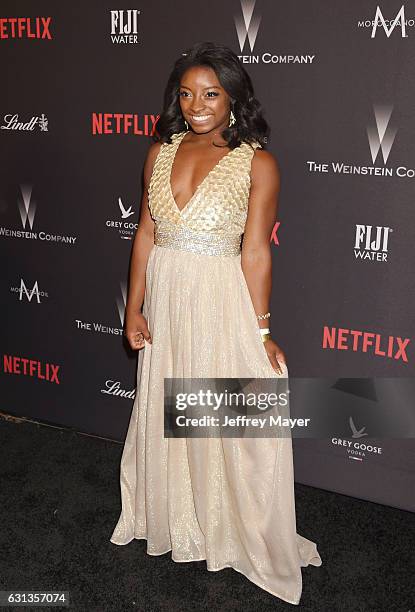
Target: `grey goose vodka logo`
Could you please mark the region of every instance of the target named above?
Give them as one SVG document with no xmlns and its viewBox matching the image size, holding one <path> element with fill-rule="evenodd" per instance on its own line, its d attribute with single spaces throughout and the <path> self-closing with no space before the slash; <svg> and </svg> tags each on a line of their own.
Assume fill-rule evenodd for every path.
<svg viewBox="0 0 415 612">
<path fill-rule="evenodd" d="M 80 331 L 102 333 L 108 335 L 112 335 L 119 336 L 123 334 L 123 330 L 127 297 L 127 283 L 124 281 L 120 281 L 120 293 L 116 295 L 115 302 L 116 307 L 120 324 L 119 328 L 114 325 L 106 325 L 99 321 L 90 321 L 78 319 L 75 319 L 76 328 Z"/>
<path fill-rule="evenodd" d="M 394 106 L 386 104 L 373 104 L 373 118 L 370 118 L 366 129 L 368 145 L 368 152 L 370 152 L 371 165 L 364 165 L 357 163 L 348 163 L 341 161 L 322 161 L 306 160 L 307 167 L 310 173 L 353 175 L 357 175 L 368 176 L 373 178 L 380 177 L 385 178 L 394 177 L 411 179 L 415 177 L 415 168 L 404 165 L 396 165 L 398 166 L 387 165 L 395 140 L 397 129 L 391 118 Z"/>
<path fill-rule="evenodd" d="M 34 231 L 34 226 L 35 216 L 37 209 L 37 204 L 32 196 L 33 186 L 27 184 L 19 185 L 20 189 L 20 195 L 17 200 L 17 205 L 21 221 L 22 229 L 12 229 L 4 226 L 0 226 L 0 237 L 21 238 L 61 244 L 74 245 L 77 237 L 68 235 L 57 234 L 43 230 Z"/>
<path fill-rule="evenodd" d="M 134 222 L 131 218 L 135 213 L 131 205 L 129 206 L 123 204 L 121 197 L 118 197 L 118 206 L 120 218 L 116 220 L 117 219 L 107 219 L 105 223 L 107 228 L 110 228 L 118 230 L 119 237 L 124 240 L 131 240 L 134 236 L 135 232 L 138 227 L 138 223 Z"/>
<path fill-rule="evenodd" d="M 406 29 L 408 27 L 414 27 L 415 23 L 414 18 L 407 19 L 405 15 L 405 6 L 403 4 L 395 16 L 390 16 L 389 9 L 385 16 L 385 9 L 383 9 L 377 4 L 374 18 L 368 19 L 358 20 L 358 28 L 371 28 L 371 38 L 375 38 L 377 34 L 384 35 L 388 38 L 396 31 L 396 36 L 400 36 L 402 38 L 407 38 L 408 36 Z"/>
<path fill-rule="evenodd" d="M 239 60 L 244 63 L 257 64 L 261 63 L 268 64 L 289 64 L 293 63 L 304 64 L 310 64 L 315 60 L 315 55 L 301 54 L 289 54 L 264 51 L 260 54 L 254 54 L 254 50 L 256 43 L 260 25 L 262 20 L 262 16 L 258 11 L 256 7 L 256 0 L 240 0 L 240 13 L 234 15 L 234 22 L 240 50 Z"/>
<path fill-rule="evenodd" d="M 349 459 L 356 461 L 361 462 L 369 456 L 378 455 L 382 455 L 383 451 L 383 447 L 377 446 L 371 442 L 366 442 L 361 439 L 369 435 L 365 426 L 356 425 L 352 416 L 349 416 L 348 422 L 351 434 L 349 438 L 343 438 L 333 437 L 331 440 L 331 445 L 344 448 Z"/>
</svg>

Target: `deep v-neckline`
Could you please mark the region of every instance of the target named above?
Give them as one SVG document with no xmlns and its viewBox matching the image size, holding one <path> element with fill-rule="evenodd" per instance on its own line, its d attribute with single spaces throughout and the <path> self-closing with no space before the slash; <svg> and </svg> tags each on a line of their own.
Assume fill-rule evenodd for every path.
<svg viewBox="0 0 415 612">
<path fill-rule="evenodd" d="M 170 161 L 168 175 L 168 187 L 171 199 L 174 206 L 179 215 L 182 215 L 184 212 L 190 205 L 202 187 L 214 172 L 220 167 L 221 163 L 231 155 L 235 151 L 241 147 L 241 145 L 229 151 L 221 158 L 216 163 L 197 186 L 194 192 L 182 209 L 179 208 L 175 199 L 173 192 L 171 181 L 173 166 L 177 153 L 184 136 L 189 132 L 185 131 L 182 135 L 178 135 L 177 140 L 174 144 L 174 149 Z"/>
</svg>

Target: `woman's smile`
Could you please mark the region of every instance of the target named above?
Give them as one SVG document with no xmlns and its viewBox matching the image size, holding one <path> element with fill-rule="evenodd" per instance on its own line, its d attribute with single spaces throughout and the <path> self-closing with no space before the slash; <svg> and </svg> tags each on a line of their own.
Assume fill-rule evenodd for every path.
<svg viewBox="0 0 415 612">
<path fill-rule="evenodd" d="M 203 123 L 209 120 L 212 116 L 211 114 L 206 114 L 204 115 L 190 115 L 191 121 L 193 121 L 196 123 Z"/>
</svg>

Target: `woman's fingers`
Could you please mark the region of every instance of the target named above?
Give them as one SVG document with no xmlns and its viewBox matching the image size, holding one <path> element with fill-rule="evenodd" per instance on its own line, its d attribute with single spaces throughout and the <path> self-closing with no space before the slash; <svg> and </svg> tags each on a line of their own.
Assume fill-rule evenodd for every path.
<svg viewBox="0 0 415 612">
<path fill-rule="evenodd" d="M 131 348 L 134 350 L 143 348 L 145 345 L 145 341 L 147 341 L 151 344 L 152 340 L 150 335 L 148 331 L 146 332 L 138 331 L 134 333 L 127 335 Z"/>
</svg>

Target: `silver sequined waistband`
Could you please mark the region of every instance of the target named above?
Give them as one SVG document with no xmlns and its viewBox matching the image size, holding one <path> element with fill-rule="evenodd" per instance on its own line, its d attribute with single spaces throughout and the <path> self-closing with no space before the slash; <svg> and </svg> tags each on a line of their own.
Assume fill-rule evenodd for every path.
<svg viewBox="0 0 415 612">
<path fill-rule="evenodd" d="M 171 226 L 156 223 L 154 244 L 158 246 L 209 255 L 226 256 L 238 255 L 241 251 L 241 236 L 221 236 L 216 234 L 195 232 L 185 227 L 172 224 Z"/>
</svg>

